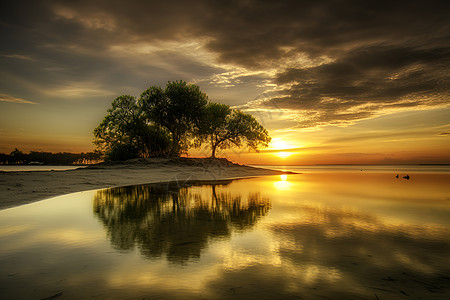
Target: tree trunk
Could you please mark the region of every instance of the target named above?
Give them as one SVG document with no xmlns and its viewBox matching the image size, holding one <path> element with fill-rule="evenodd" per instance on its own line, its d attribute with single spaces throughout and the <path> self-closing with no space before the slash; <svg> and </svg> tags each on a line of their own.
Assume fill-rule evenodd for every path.
<svg viewBox="0 0 450 300">
<path fill-rule="evenodd" d="M 211 158 L 215 158 L 216 147 L 217 145 L 214 140 L 214 134 L 211 134 L 210 141 L 211 139 L 210 143 L 211 141 L 211 149 L 212 151 Z"/>
<path fill-rule="evenodd" d="M 176 156 L 178 156 L 178 149 L 177 149 L 179 141 L 178 134 L 176 132 L 172 132 L 172 146 L 169 154 L 171 157 Z"/>
</svg>

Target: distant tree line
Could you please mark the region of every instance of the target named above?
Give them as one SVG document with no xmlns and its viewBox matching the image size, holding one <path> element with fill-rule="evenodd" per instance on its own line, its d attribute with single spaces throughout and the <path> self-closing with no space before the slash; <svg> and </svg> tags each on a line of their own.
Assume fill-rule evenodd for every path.
<svg viewBox="0 0 450 300">
<path fill-rule="evenodd" d="M 104 119 L 94 130 L 94 143 L 99 151 L 103 153 L 106 160 L 124 160 L 138 157 L 179 156 L 186 153 L 189 148 L 196 147 L 207 144 L 211 151 L 211 157 L 215 157 L 217 149 L 225 149 L 234 146 L 240 147 L 244 146 L 257 151 L 259 147 L 266 147 L 271 140 L 266 129 L 251 115 L 224 104 L 210 102 L 207 95 L 201 91 L 198 86 L 181 81 L 168 82 L 165 89 L 158 86 L 152 86 L 143 92 L 139 98 L 127 95 L 118 96 L 112 103 Z"/>
<path fill-rule="evenodd" d="M 57 165 L 68 165 L 91 164 L 100 162 L 102 159 L 102 153 L 98 151 L 89 152 L 85 153 L 72 153 L 62 152 L 56 153 L 46 152 L 30 151 L 29 153 L 25 153 L 15 148 L 16 149 L 9 154 L 0 153 L 0 164 L 34 164 Z"/>
</svg>

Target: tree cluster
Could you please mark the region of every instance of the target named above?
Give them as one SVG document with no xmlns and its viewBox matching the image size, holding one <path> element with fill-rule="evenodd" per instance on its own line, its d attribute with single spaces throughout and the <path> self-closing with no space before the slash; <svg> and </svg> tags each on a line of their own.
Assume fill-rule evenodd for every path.
<svg viewBox="0 0 450 300">
<path fill-rule="evenodd" d="M 87 164 L 98 163 L 101 159 L 102 154 L 98 151 L 83 153 L 66 153 L 68 152 L 60 153 L 62 152 L 56 153 L 46 152 L 30 151 L 29 153 L 25 153 L 15 148 L 16 149 L 9 154 L 0 153 L 0 164 L 29 164 L 35 163 L 49 165 L 62 165 Z"/>
<path fill-rule="evenodd" d="M 267 130 L 251 115 L 223 104 L 210 102 L 207 95 L 201 91 L 198 86 L 181 81 L 168 82 L 165 89 L 158 86 L 153 86 L 144 91 L 139 98 L 127 95 L 117 97 L 113 102 L 104 119 L 94 130 L 94 144 L 104 153 L 107 160 L 124 160 L 139 157 L 178 156 L 185 153 L 192 147 L 199 147 L 203 144 L 208 144 L 211 150 L 211 157 L 215 157 L 217 148 L 224 149 L 234 146 L 241 147 L 245 145 L 252 149 L 256 150 L 260 147 L 266 147 L 270 141 Z"/>
</svg>

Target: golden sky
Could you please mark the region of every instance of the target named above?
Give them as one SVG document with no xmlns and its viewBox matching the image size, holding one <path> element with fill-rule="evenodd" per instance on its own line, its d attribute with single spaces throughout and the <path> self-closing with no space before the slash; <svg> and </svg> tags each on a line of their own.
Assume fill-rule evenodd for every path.
<svg viewBox="0 0 450 300">
<path fill-rule="evenodd" d="M 252 114 L 268 129 L 273 141 L 270 147 L 256 154 L 243 149 L 232 149 L 221 154 L 241 163 L 283 164 L 450 163 L 450 79 L 450 3 L 446 1 L 235 1 L 46 1 L 9 1 L 1 4 L 0 93 L 0 152 L 9 153 L 16 147 L 23 151 L 35 150 L 80 152 L 93 150 L 92 131 L 101 121 L 114 98 L 126 94 L 138 96 L 151 85 L 165 86 L 167 81 L 182 80 L 199 85 L 212 101 L 228 104 Z M 191 155 L 209 155 L 205 149 L 191 151 Z"/>
</svg>

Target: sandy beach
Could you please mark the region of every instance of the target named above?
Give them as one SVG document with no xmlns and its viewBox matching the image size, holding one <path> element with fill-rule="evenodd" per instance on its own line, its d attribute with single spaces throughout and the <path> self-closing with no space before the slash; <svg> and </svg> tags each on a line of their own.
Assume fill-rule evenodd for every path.
<svg viewBox="0 0 450 300">
<path fill-rule="evenodd" d="M 224 159 L 213 159 L 181 158 L 170 159 L 166 158 L 154 158 L 150 159 L 137 159 L 121 163 L 105 163 L 78 169 L 61 171 L 36 171 L 0 172 L 0 210 L 29 203 L 60 195 L 88 190 L 159 182 L 197 180 L 216 180 L 282 174 L 283 172 L 246 166 L 232 163 Z"/>
</svg>

